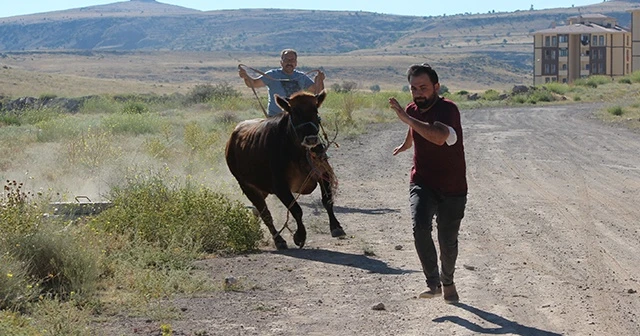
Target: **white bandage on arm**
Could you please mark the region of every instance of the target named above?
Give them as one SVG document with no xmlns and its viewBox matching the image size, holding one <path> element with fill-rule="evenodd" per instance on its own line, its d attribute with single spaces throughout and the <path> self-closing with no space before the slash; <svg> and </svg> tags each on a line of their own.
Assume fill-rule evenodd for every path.
<svg viewBox="0 0 640 336">
<path fill-rule="evenodd" d="M 454 130 L 451 126 L 447 126 L 449 130 L 449 135 L 447 139 L 446 138 L 446 143 L 449 147 L 450 146 L 454 145 L 457 141 L 457 135 L 455 129 Z"/>
</svg>

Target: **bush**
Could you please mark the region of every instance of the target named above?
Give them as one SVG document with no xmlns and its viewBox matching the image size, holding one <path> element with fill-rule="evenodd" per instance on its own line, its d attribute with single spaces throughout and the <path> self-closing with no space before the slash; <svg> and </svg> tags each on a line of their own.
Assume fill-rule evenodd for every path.
<svg viewBox="0 0 640 336">
<path fill-rule="evenodd" d="M 8 251 L 0 250 L 0 309 L 21 310 L 25 308 L 26 304 L 37 298 L 39 294 L 39 282 L 32 278 L 28 272 L 28 265 L 23 261 L 17 259 Z"/>
<path fill-rule="evenodd" d="M 142 239 L 146 241 L 159 244 L 164 247 L 174 244 L 200 244 L 202 251 L 211 252 L 222 250 L 241 252 L 255 250 L 263 236 L 258 219 L 239 202 L 232 202 L 226 197 L 203 187 L 199 188 L 191 186 L 167 186 L 159 176 L 138 176 L 128 180 L 127 185 L 113 189 L 110 197 L 114 205 L 97 216 L 94 224 L 107 231 L 126 235 L 131 239 Z"/>
<path fill-rule="evenodd" d="M 440 88 L 438 94 L 441 95 L 443 95 L 449 92 L 449 88 L 445 85 L 442 85 L 441 83 Z"/>
<path fill-rule="evenodd" d="M 192 90 L 188 92 L 185 98 L 185 104 L 188 105 L 211 102 L 211 101 L 232 98 L 236 98 L 241 96 L 240 92 L 239 92 L 233 87 L 227 83 L 222 83 L 214 85 L 208 84 L 200 84 L 195 86 Z"/>
<path fill-rule="evenodd" d="M 612 106 L 607 109 L 608 113 L 609 113 L 616 116 L 620 116 L 624 114 L 624 109 L 620 106 Z"/>
<path fill-rule="evenodd" d="M 67 298 L 76 294 L 89 296 L 94 292 L 99 275 L 98 260 L 99 252 L 88 248 L 86 242 L 76 240 L 76 236 L 62 230 L 57 230 L 52 223 L 39 228 L 33 235 L 16 236 L 8 240 L 12 248 L 12 252 L 18 260 L 24 262 L 30 278 L 39 281 L 41 292 L 61 298 Z"/>
<path fill-rule="evenodd" d="M 377 84 L 370 86 L 370 90 L 375 93 L 380 92 L 381 89 L 379 85 Z"/>
<path fill-rule="evenodd" d="M 127 101 L 122 109 L 122 113 L 127 114 L 141 114 L 149 112 L 149 109 L 146 104 L 142 103 L 143 102 L 131 101 Z"/>
<path fill-rule="evenodd" d="M 487 89 L 481 97 L 481 99 L 489 101 L 495 101 L 500 100 L 500 94 L 498 91 L 491 89 L 488 90 Z"/>
<path fill-rule="evenodd" d="M 555 98 L 551 92 L 546 90 L 535 90 L 530 94 L 527 101 L 530 103 L 535 104 L 538 102 L 550 102 L 555 101 Z"/>
<path fill-rule="evenodd" d="M 22 307 L 39 294 L 48 294 L 60 298 L 66 298 L 73 293 L 90 294 L 94 289 L 99 273 L 97 265 L 99 253 L 97 249 L 90 249 L 90 239 L 75 239 L 80 236 L 68 228 L 63 229 L 53 218 L 46 220 L 38 204 L 45 201 L 42 197 L 22 190 L 22 185 L 14 181 L 8 181 L 4 188 L 4 192 L 0 204 L 0 286 L 0 306 Z"/>
<path fill-rule="evenodd" d="M 556 82 L 552 82 L 554 83 L 548 83 L 543 85 L 543 87 L 552 92 L 562 95 L 566 94 L 569 90 L 569 86 L 568 85 Z"/>
<path fill-rule="evenodd" d="M 346 81 L 348 82 L 344 82 L 341 84 L 335 83 L 331 86 L 332 90 L 338 93 L 346 93 L 354 91 L 357 87 L 357 83 L 350 81 Z"/>
</svg>

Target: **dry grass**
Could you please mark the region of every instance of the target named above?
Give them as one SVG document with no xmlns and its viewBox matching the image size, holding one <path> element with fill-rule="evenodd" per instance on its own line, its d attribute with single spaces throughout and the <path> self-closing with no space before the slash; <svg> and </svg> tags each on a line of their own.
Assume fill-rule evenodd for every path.
<svg viewBox="0 0 640 336">
<path fill-rule="evenodd" d="M 237 75 L 237 66 L 241 63 L 263 71 L 279 66 L 277 55 L 240 54 L 196 52 L 68 53 L 35 53 L 8 53 L 6 58 L 0 59 L 0 93 L 12 97 L 52 94 L 64 97 L 72 97 L 110 93 L 147 93 L 168 94 L 176 92 L 185 93 L 196 85 L 206 83 L 229 83 L 247 95 L 252 95 L 251 90 L 245 87 Z M 470 54 L 432 54 L 427 56 L 407 55 L 363 54 L 322 55 L 300 55 L 298 64 L 301 71 L 308 71 L 321 68 L 327 73 L 326 87 L 350 81 L 357 83 L 359 90 L 366 90 L 373 85 L 379 85 L 382 90 L 399 90 L 406 84 L 405 71 L 410 64 L 428 62 L 439 70 L 442 83 L 453 90 L 485 90 L 489 88 L 508 89 L 517 84 L 531 84 L 531 75 L 507 71 L 490 63 L 473 61 Z M 464 64 L 473 64 L 473 68 L 462 71 Z M 265 89 L 260 89 L 260 95 L 266 95 Z"/>
</svg>

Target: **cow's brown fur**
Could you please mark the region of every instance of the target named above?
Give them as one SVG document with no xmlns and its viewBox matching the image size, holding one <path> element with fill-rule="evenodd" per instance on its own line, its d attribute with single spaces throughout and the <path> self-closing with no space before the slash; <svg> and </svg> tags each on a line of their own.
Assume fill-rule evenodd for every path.
<svg viewBox="0 0 640 336">
<path fill-rule="evenodd" d="M 244 193 L 260 213 L 262 219 L 268 228 L 278 249 L 287 249 L 287 244 L 274 227 L 272 217 L 264 199 L 270 194 L 275 194 L 289 210 L 297 223 L 297 229 L 294 235 L 294 243 L 302 248 L 306 240 L 306 230 L 302 222 L 302 211 L 292 193 L 311 194 L 320 183 L 322 194 L 322 202 L 329 215 L 329 223 L 332 236 L 337 237 L 346 235 L 334 214 L 332 195 L 332 181 L 323 177 L 322 173 L 312 167 L 311 155 L 324 156 L 324 145 L 318 142 L 319 121 L 318 110 L 327 95 L 324 91 L 317 95 L 303 92 L 297 93 L 287 100 L 276 95 L 277 104 L 283 109 L 283 113 L 273 117 L 243 121 L 236 126 L 227 144 L 226 151 L 226 158 L 228 166 Z"/>
</svg>

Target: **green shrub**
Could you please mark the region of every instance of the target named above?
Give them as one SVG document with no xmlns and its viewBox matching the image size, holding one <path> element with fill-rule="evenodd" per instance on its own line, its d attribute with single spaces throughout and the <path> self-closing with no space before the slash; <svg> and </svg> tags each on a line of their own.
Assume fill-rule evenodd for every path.
<svg viewBox="0 0 640 336">
<path fill-rule="evenodd" d="M 623 77 L 618 80 L 619 83 L 628 84 L 632 84 L 632 79 L 628 77 Z"/>
<path fill-rule="evenodd" d="M 35 234 L 15 236 L 8 239 L 13 255 L 27 265 L 27 272 L 31 278 L 40 282 L 40 288 L 42 292 L 61 298 L 67 298 L 76 294 L 90 296 L 95 290 L 99 274 L 98 261 L 99 252 L 90 248 L 87 243 L 80 240 L 77 236 L 55 227 L 52 223 L 39 227 Z"/>
<path fill-rule="evenodd" d="M 30 275 L 28 271 L 28 264 L 24 261 L 19 260 L 12 255 L 12 253 L 7 250 L 0 249 L 0 310 L 4 309 L 17 310 L 23 310 L 27 304 L 35 299 L 39 297 L 39 282 Z"/>
<path fill-rule="evenodd" d="M 149 113 L 137 114 L 122 114 L 118 113 L 109 115 L 103 118 L 101 124 L 102 128 L 114 134 L 129 134 L 133 135 L 152 134 L 159 132 L 161 128 L 161 123 L 159 118 L 157 115 Z"/>
<path fill-rule="evenodd" d="M 228 83 L 222 83 L 214 85 L 208 84 L 200 84 L 195 86 L 192 90 L 188 92 L 185 98 L 185 104 L 188 105 L 211 102 L 211 101 L 232 98 L 236 98 L 241 96 L 241 93 Z"/>
<path fill-rule="evenodd" d="M 498 91 L 491 89 L 488 90 L 487 89 L 481 97 L 481 99 L 489 101 L 495 101 L 500 100 L 500 94 Z"/>
<path fill-rule="evenodd" d="M 0 126 L 19 126 L 21 125 L 21 121 L 19 117 L 17 115 L 8 113 L 4 113 L 0 112 Z"/>
<path fill-rule="evenodd" d="M 380 92 L 381 89 L 379 85 L 377 84 L 370 86 L 370 90 L 374 93 Z"/>
<path fill-rule="evenodd" d="M 136 101 L 127 101 L 123 107 L 122 112 L 122 113 L 127 114 L 140 114 L 147 113 L 150 111 L 149 110 L 148 106 L 144 103 Z"/>
<path fill-rule="evenodd" d="M 551 92 L 546 90 L 535 90 L 529 94 L 529 96 L 527 100 L 529 103 L 535 104 L 538 102 L 551 102 L 555 100 L 555 98 Z"/>
<path fill-rule="evenodd" d="M 593 81 L 589 81 L 589 80 L 584 78 L 580 78 L 578 79 L 577 79 L 572 83 L 576 86 L 584 86 L 592 88 L 597 88 L 598 85 L 597 82 Z"/>
<path fill-rule="evenodd" d="M 640 82 L 640 71 L 635 71 L 629 75 L 629 77 L 632 81 L 632 82 L 636 83 Z"/>
<path fill-rule="evenodd" d="M 463 96 L 465 96 L 469 94 L 469 91 L 465 90 L 461 90 L 457 92 L 456 91 L 456 95 Z"/>
<path fill-rule="evenodd" d="M 122 110 L 122 104 L 117 102 L 112 98 L 105 96 L 96 96 L 85 100 L 80 109 L 80 113 L 87 114 L 110 114 L 115 113 Z"/>
<path fill-rule="evenodd" d="M 562 95 L 566 94 L 569 90 L 569 86 L 566 84 L 564 84 L 556 82 L 551 82 L 553 83 L 548 83 L 543 85 L 543 87 L 552 92 L 558 94 Z"/>
<path fill-rule="evenodd" d="M 202 187 L 198 188 L 191 186 L 167 186 L 159 176 L 139 176 L 128 179 L 127 185 L 113 189 L 110 196 L 114 205 L 96 217 L 95 224 L 106 231 L 127 235 L 131 239 L 142 239 L 164 247 L 174 244 L 199 244 L 202 250 L 209 252 L 224 250 L 242 252 L 256 249 L 262 237 L 258 219 L 254 216 L 239 202 L 233 202 L 223 195 Z"/>
<path fill-rule="evenodd" d="M 612 106 L 607 109 L 608 113 L 609 113 L 616 116 L 620 116 L 624 114 L 624 109 L 620 106 Z"/>
</svg>

